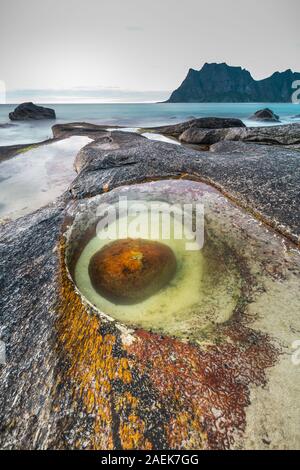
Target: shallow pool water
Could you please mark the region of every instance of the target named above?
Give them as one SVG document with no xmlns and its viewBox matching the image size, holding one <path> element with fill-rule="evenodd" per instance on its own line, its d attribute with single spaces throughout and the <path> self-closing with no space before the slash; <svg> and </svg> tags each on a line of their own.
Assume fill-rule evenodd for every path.
<svg viewBox="0 0 300 470">
<path fill-rule="evenodd" d="M 203 248 L 196 250 L 187 249 L 192 235 L 186 229 L 182 231 L 183 237 L 178 239 L 176 234 L 180 233 L 180 226 L 182 222 L 173 218 L 169 237 L 167 239 L 163 233 L 161 219 L 159 223 L 159 229 L 155 237 L 150 215 L 146 213 L 139 219 L 139 223 L 143 228 L 142 239 L 158 241 L 170 247 L 175 255 L 177 263 L 177 269 L 175 275 L 169 283 L 153 295 L 142 301 L 129 305 L 114 303 L 101 295 L 94 289 L 89 274 L 89 263 L 94 254 L 114 240 L 118 240 L 125 226 L 130 227 L 133 221 L 133 217 L 128 216 L 118 219 L 119 230 L 110 231 L 110 239 L 102 238 L 96 235 L 87 242 L 81 252 L 74 269 L 74 279 L 75 283 L 85 299 L 103 313 L 120 322 L 130 326 L 146 328 L 188 338 L 198 338 L 214 325 L 226 322 L 233 314 L 241 289 L 240 275 L 234 260 L 227 260 L 222 253 L 222 245 L 208 236 Z M 112 232 L 116 233 L 112 239 Z M 142 238 L 137 236 L 132 238 Z"/>
<path fill-rule="evenodd" d="M 0 164 L 0 218 L 7 218 L 14 219 L 27 214 L 46 205 L 64 192 L 75 176 L 75 171 L 73 165 L 75 157 L 79 150 L 92 141 L 88 137 L 76 136 L 72 137 L 36 148 L 31 149 L 16 156 Z"/>
</svg>

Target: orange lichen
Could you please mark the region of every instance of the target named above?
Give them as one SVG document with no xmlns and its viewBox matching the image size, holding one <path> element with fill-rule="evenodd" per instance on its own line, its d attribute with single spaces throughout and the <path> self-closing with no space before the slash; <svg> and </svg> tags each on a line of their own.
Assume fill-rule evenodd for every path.
<svg viewBox="0 0 300 470">
<path fill-rule="evenodd" d="M 112 449 L 117 446 L 113 434 L 113 424 L 114 402 L 118 403 L 118 413 L 122 408 L 131 410 L 137 408 L 138 400 L 133 398 L 128 392 L 118 394 L 113 389 L 113 384 L 117 379 L 126 386 L 131 383 L 132 378 L 129 363 L 126 357 L 119 357 L 112 352 L 116 344 L 116 335 L 109 333 L 101 335 L 101 323 L 99 317 L 86 310 L 79 296 L 75 293 L 72 285 L 66 274 L 64 263 L 61 265 L 61 300 L 57 325 L 59 344 L 59 351 L 68 359 L 67 378 L 71 381 L 75 400 L 82 400 L 86 413 L 92 416 L 94 421 L 94 431 L 88 448 L 95 449 Z M 140 418 L 132 419 L 132 411 L 128 418 L 123 420 L 119 427 L 119 436 L 125 447 L 131 449 L 144 447 L 149 448 L 150 443 L 143 437 L 144 423 Z M 64 250 L 64 245 L 61 249 L 63 262 Z"/>
<path fill-rule="evenodd" d="M 191 416 L 187 411 L 180 412 L 172 418 L 166 427 L 167 436 L 170 448 L 175 449 L 182 448 L 182 444 L 184 443 L 184 449 L 207 449 L 207 434 L 201 430 L 201 410 L 197 409 L 195 412 L 195 416 Z"/>
</svg>

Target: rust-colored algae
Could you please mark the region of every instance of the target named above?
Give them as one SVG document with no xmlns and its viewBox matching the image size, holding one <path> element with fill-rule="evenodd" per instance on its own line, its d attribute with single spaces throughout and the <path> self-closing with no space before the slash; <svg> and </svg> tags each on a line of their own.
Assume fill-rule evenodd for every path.
<svg viewBox="0 0 300 470">
<path fill-rule="evenodd" d="M 152 444 L 143 436 L 144 424 L 140 417 L 133 418 L 139 399 L 133 399 L 126 389 L 127 385 L 131 383 L 131 373 L 127 358 L 120 356 L 120 351 L 114 352 L 118 339 L 114 333 L 101 333 L 101 322 L 98 316 L 87 310 L 74 290 L 71 282 L 68 278 L 64 264 L 64 246 L 61 246 L 61 303 L 59 309 L 59 318 L 57 324 L 60 355 L 64 355 L 67 361 L 66 380 L 70 381 L 73 391 L 73 401 L 80 401 L 83 405 L 82 412 L 88 414 L 93 421 L 93 427 L 87 447 L 91 449 L 112 449 L 118 447 L 131 449 L 138 448 L 150 448 Z M 117 423 L 113 422 L 115 413 L 122 416 Z M 118 381 L 122 384 L 114 390 L 114 386 Z M 83 446 L 79 436 L 78 447 Z M 122 409 L 126 409 L 126 413 L 122 413 Z"/>
<path fill-rule="evenodd" d="M 245 430 L 245 409 L 250 404 L 249 397 L 249 385 L 253 384 L 262 386 L 265 382 L 265 370 L 273 365 L 277 355 L 277 351 L 270 343 L 267 337 L 242 326 L 234 321 L 232 325 L 224 327 L 224 334 L 232 338 L 243 335 L 243 341 L 234 343 L 225 340 L 223 344 L 208 347 L 204 349 L 192 344 L 182 342 L 176 339 L 161 336 L 143 331 L 136 332 L 140 340 L 130 346 L 130 352 L 135 358 L 141 373 L 149 378 L 155 389 L 168 405 L 170 413 L 174 416 L 167 425 L 167 434 L 170 447 L 174 449 L 179 448 L 196 449 L 200 448 L 217 449 L 229 449 L 233 443 L 235 434 Z"/>
</svg>

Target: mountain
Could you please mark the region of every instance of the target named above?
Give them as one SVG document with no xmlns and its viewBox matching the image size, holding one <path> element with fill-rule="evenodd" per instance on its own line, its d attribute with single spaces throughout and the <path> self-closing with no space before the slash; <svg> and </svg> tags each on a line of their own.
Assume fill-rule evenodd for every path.
<svg viewBox="0 0 300 470">
<path fill-rule="evenodd" d="M 171 95 L 167 102 L 171 103 L 186 102 L 291 102 L 291 98 L 294 91 L 291 84 L 296 80 L 300 80 L 300 73 L 294 73 L 289 69 L 282 73 L 276 72 L 271 76 L 265 79 L 257 81 L 253 79 L 250 72 L 240 67 L 235 67 L 229 66 L 225 63 L 205 63 L 201 70 L 190 69 L 186 77 L 180 86 Z"/>
</svg>

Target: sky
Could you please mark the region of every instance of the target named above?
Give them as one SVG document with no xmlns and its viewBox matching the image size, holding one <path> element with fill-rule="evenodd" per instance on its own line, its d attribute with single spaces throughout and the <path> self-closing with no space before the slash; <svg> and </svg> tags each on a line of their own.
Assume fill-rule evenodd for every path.
<svg viewBox="0 0 300 470">
<path fill-rule="evenodd" d="M 0 93 L 6 88 L 8 102 L 17 102 L 31 99 L 37 102 L 107 102 L 154 101 L 166 99 L 172 90 L 178 87 L 185 77 L 189 68 L 200 69 L 205 62 L 223 62 L 248 69 L 255 79 L 265 78 L 277 70 L 282 71 L 289 68 L 300 72 L 300 41 L 299 28 L 300 0 L 185 0 L 181 2 L 172 0 L 0 0 Z"/>
</svg>

